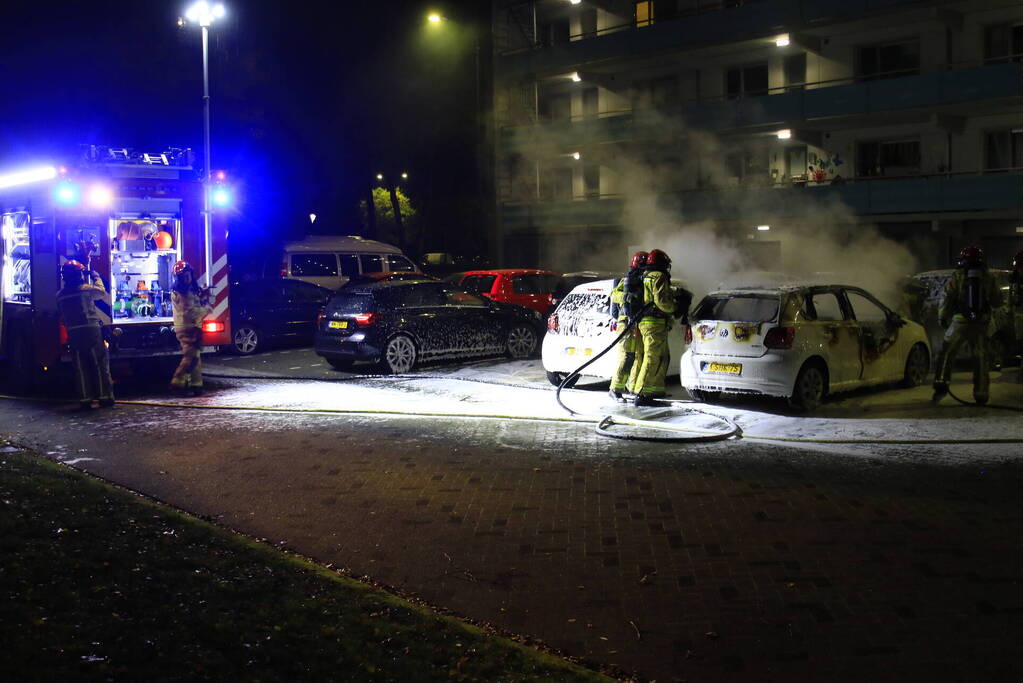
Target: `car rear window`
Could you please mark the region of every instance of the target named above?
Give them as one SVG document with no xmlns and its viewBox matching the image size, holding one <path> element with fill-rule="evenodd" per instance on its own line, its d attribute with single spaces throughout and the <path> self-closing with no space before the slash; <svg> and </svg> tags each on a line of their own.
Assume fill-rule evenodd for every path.
<svg viewBox="0 0 1023 683">
<path fill-rule="evenodd" d="M 704 298 L 693 315 L 693 320 L 712 320 L 736 322 L 762 322 L 774 320 L 778 314 L 779 302 L 777 296 L 763 295 L 712 295 Z"/>
<path fill-rule="evenodd" d="M 333 253 L 293 254 L 291 258 L 291 272 L 293 276 L 305 276 L 309 277 L 318 276 L 338 276 L 337 259 Z"/>
<path fill-rule="evenodd" d="M 462 288 L 469 292 L 479 294 L 490 292 L 496 279 L 496 275 L 472 275 L 466 277 L 461 284 Z"/>
<path fill-rule="evenodd" d="M 347 293 L 335 295 L 331 300 L 328 307 L 330 311 L 344 314 L 349 313 L 362 313 L 375 312 L 377 303 L 372 293 L 368 292 L 345 292 Z"/>
<path fill-rule="evenodd" d="M 577 314 L 589 313 L 610 316 L 610 298 L 608 294 L 602 293 L 574 293 L 567 296 L 558 307 L 557 314 L 561 317 L 567 317 Z"/>
<path fill-rule="evenodd" d="M 542 295 L 550 294 L 553 290 L 556 278 L 545 274 L 524 274 L 515 276 L 512 278 L 513 292 L 517 294 Z"/>
</svg>

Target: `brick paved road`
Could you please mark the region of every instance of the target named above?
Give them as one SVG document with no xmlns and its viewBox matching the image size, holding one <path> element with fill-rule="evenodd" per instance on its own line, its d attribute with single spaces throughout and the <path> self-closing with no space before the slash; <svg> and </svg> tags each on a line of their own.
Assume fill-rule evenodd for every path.
<svg viewBox="0 0 1023 683">
<path fill-rule="evenodd" d="M 545 642 L 566 652 L 661 680 L 1017 680 L 1016 648 L 1023 614 L 1021 471 L 1011 446 L 960 449 L 961 466 L 928 465 L 941 452 L 930 448 L 863 450 L 826 453 L 746 443 L 675 447 L 592 438 L 588 426 L 259 415 L 246 413 L 173 413 L 134 407 L 80 418 L 29 405 L 0 403 L 0 423 L 39 444 L 60 444 L 51 454 L 62 459 L 86 458 L 78 466 L 248 533 L 410 592 L 438 606 Z"/>
</svg>

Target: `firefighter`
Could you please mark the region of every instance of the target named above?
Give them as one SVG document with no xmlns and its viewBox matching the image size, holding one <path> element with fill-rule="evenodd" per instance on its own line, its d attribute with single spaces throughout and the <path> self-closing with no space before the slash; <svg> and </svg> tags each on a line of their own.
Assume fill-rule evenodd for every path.
<svg viewBox="0 0 1023 683">
<path fill-rule="evenodd" d="M 637 251 L 632 257 L 627 274 L 615 284 L 611 294 L 612 312 L 620 328 L 624 329 L 630 322 L 638 323 L 634 319 L 642 305 L 642 284 L 648 251 Z M 620 402 L 624 401 L 623 391 L 634 392 L 637 376 L 642 363 L 643 351 L 637 323 L 631 328 L 619 345 L 618 362 L 609 392 L 612 399 Z"/>
<path fill-rule="evenodd" d="M 182 358 L 174 373 L 170 383 L 171 388 L 176 391 L 189 391 L 196 396 L 203 392 L 203 382 L 201 372 L 202 320 L 210 310 L 207 304 L 208 292 L 198 286 L 192 266 L 184 261 L 177 261 L 172 268 L 175 281 L 171 289 L 174 331 L 182 352 Z"/>
<path fill-rule="evenodd" d="M 987 268 L 982 250 L 975 246 L 967 246 L 961 250 L 955 271 L 946 283 L 944 300 L 939 315 L 939 324 L 945 330 L 943 347 L 937 365 L 932 402 L 937 403 L 947 395 L 952 365 L 961 347 L 966 343 L 970 346 L 975 364 L 973 376 L 973 395 L 977 404 L 986 404 L 989 397 L 988 354 L 987 339 L 992 310 L 1002 304 L 1002 294 Z"/>
<path fill-rule="evenodd" d="M 643 355 L 642 364 L 633 388 L 636 395 L 634 402 L 636 406 L 655 406 L 654 398 L 665 395 L 665 377 L 670 359 L 667 336 L 671 327 L 672 315 L 676 311 L 675 295 L 669 279 L 671 260 L 663 250 L 654 249 L 649 252 L 646 262 L 647 267 L 643 279 L 643 297 L 644 311 L 638 323 Z"/>
<path fill-rule="evenodd" d="M 86 267 L 78 260 L 69 260 L 60 268 L 64 286 L 57 294 L 57 304 L 66 328 L 74 366 L 76 387 L 81 410 L 91 410 L 93 401 L 98 401 L 101 408 L 115 407 L 108 353 L 102 332 L 103 323 L 94 302 L 106 296 L 101 278 L 94 277 L 92 283 L 86 282 Z"/>
</svg>

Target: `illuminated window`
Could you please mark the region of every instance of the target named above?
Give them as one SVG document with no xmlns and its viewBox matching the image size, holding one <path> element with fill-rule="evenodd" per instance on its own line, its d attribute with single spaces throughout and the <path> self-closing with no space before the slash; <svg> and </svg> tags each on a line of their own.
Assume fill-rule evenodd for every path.
<svg viewBox="0 0 1023 683">
<path fill-rule="evenodd" d="M 646 0 L 635 3 L 635 10 L 636 26 L 638 27 L 651 25 L 654 20 L 654 9 L 652 0 Z"/>
</svg>

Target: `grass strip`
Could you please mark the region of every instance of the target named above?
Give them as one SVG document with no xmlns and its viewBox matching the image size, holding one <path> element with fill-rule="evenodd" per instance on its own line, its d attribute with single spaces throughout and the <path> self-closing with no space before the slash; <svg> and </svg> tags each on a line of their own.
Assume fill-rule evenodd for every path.
<svg viewBox="0 0 1023 683">
<path fill-rule="evenodd" d="M 441 680 L 490 681 L 534 680 L 589 681 L 610 679 L 559 658 L 497 636 L 258 543 L 30 453 L 10 450 L 0 453 L 0 638 L 5 653 L 0 658 L 0 680 L 178 680 L 182 679 L 400 681 Z"/>
</svg>

